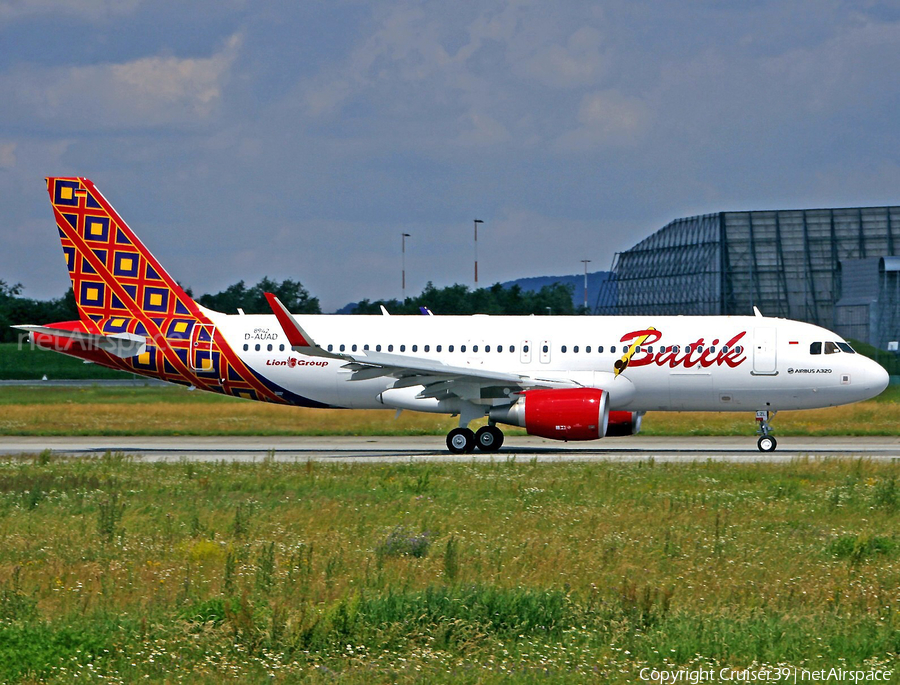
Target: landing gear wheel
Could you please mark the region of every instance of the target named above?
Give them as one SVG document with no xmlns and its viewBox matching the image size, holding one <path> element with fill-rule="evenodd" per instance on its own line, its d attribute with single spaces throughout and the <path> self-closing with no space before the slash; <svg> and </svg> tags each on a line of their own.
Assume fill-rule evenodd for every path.
<svg viewBox="0 0 900 685">
<path fill-rule="evenodd" d="M 759 438 L 758 443 L 758 450 L 765 452 L 772 452 L 776 449 L 777 443 L 776 439 L 772 436 L 768 435 L 764 435 Z"/>
<path fill-rule="evenodd" d="M 475 442 L 478 449 L 483 452 L 497 452 L 503 444 L 504 438 L 503 432 L 495 426 L 484 426 L 479 429 L 475 435 Z"/>
<path fill-rule="evenodd" d="M 446 442 L 447 446 L 451 453 L 466 453 L 474 451 L 475 447 L 475 435 L 469 428 L 456 428 L 448 433 Z"/>
</svg>

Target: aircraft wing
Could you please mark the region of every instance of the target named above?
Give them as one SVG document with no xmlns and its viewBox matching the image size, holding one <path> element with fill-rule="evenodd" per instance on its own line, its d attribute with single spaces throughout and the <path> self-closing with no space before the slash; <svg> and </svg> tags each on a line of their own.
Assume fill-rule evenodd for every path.
<svg viewBox="0 0 900 685">
<path fill-rule="evenodd" d="M 569 379 L 541 377 L 491 370 L 478 367 L 449 365 L 433 359 L 366 350 L 352 353 L 335 353 L 327 351 L 316 343 L 272 293 L 266 293 L 266 297 L 294 350 L 306 355 L 346 360 L 345 368 L 352 372 L 351 382 L 382 377 L 396 378 L 393 388 L 424 386 L 418 397 L 423 398 L 454 396 L 470 401 L 475 401 L 493 398 L 508 398 L 525 389 L 548 388 L 580 387 L 580 384 Z"/>
</svg>

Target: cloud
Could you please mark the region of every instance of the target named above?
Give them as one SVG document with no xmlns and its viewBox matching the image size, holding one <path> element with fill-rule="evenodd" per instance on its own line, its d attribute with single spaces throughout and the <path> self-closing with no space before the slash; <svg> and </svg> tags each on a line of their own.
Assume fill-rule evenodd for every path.
<svg viewBox="0 0 900 685">
<path fill-rule="evenodd" d="M 231 67 L 241 48 L 241 35 L 235 34 L 229 38 L 221 50 L 208 58 L 147 57 L 124 63 L 45 68 L 29 66 L 15 68 L 0 76 L 0 111 L 8 121 L 16 121 L 27 126 L 42 124 L 56 131 L 128 129 L 192 124 L 206 120 L 215 112 L 229 78 Z"/>
<path fill-rule="evenodd" d="M 552 88 L 570 88 L 595 84 L 607 73 L 607 58 L 601 53 L 601 35 L 599 31 L 591 27 L 584 26 L 575 31 L 568 39 L 564 45 L 557 43 L 539 46 L 519 67 L 519 71 L 542 85 Z"/>
<path fill-rule="evenodd" d="M 16 154 L 17 142 L 0 142 L 0 168 L 7 169 L 13 168 L 16 164 Z"/>
<path fill-rule="evenodd" d="M 107 20 L 113 17 L 117 17 L 133 13 L 141 3 L 141 0 L 0 0 L 0 22 L 11 21 L 26 17 L 45 15 L 59 16 L 68 15 L 95 20 L 100 19 Z"/>
<path fill-rule="evenodd" d="M 641 140 L 647 130 L 652 117 L 650 108 L 640 99 L 624 95 L 616 90 L 605 90 L 587 94 L 583 97 L 577 116 L 580 125 L 575 129 L 567 132 L 560 136 L 556 143 L 557 150 L 564 152 L 575 152 L 589 148 L 629 146 Z"/>
<path fill-rule="evenodd" d="M 456 140 L 460 145 L 481 147 L 505 143 L 512 138 L 505 126 L 487 114 L 471 111 L 462 118 L 464 128 Z"/>
</svg>

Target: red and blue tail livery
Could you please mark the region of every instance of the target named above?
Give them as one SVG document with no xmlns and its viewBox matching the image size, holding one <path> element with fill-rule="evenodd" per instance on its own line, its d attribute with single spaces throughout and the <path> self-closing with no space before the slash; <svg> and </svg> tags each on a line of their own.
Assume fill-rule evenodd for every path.
<svg viewBox="0 0 900 685">
<path fill-rule="evenodd" d="M 761 451 L 776 449 L 769 422 L 776 411 L 831 406 L 873 398 L 887 386 L 888 375 L 877 363 L 857 354 L 839 335 L 811 324 L 762 316 L 658 317 L 337 316 L 292 314 L 274 295 L 266 294 L 272 314 L 217 313 L 198 305 L 168 273 L 90 180 L 80 177 L 50 178 L 46 182 L 80 317 L 77 321 L 19 325 L 38 345 L 109 367 L 240 398 L 309 407 L 402 409 L 459 415 L 459 426 L 448 434 L 446 443 L 451 452 L 498 451 L 505 437 L 498 424 L 522 426 L 530 434 L 558 440 L 584 440 L 638 433 L 646 411 L 755 411 Z M 474 432 L 468 424 L 486 417 L 487 423 Z"/>
<path fill-rule="evenodd" d="M 35 341 L 103 365 L 198 388 L 245 398 L 281 403 L 289 402 L 284 391 L 251 370 L 228 344 L 207 314 L 168 273 L 123 220 L 90 180 L 83 178 L 47 178 L 47 186 L 81 320 L 30 329 Z"/>
</svg>

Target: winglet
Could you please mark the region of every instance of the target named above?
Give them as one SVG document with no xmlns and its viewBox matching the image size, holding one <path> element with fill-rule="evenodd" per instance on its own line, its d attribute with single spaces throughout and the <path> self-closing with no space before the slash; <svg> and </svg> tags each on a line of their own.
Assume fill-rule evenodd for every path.
<svg viewBox="0 0 900 685">
<path fill-rule="evenodd" d="M 266 292 L 265 296 L 271 308 L 283 330 L 293 350 L 309 356 L 336 358 L 343 358 L 338 355 L 331 353 L 317 345 L 303 329 L 293 316 L 274 294 Z"/>
</svg>

